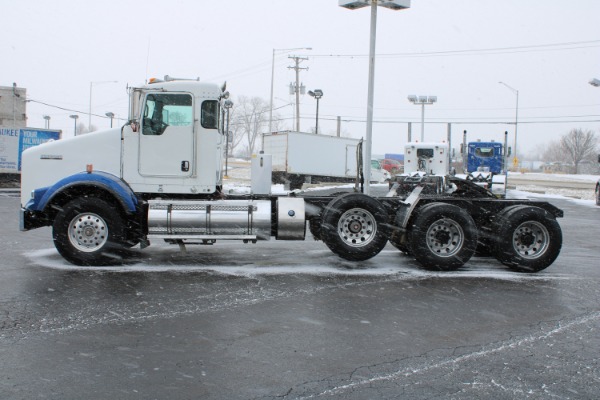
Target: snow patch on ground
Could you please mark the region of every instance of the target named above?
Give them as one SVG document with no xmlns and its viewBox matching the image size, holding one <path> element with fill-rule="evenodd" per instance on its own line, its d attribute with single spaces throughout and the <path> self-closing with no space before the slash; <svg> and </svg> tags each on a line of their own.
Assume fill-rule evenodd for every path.
<svg viewBox="0 0 600 400">
<path fill-rule="evenodd" d="M 555 189 L 547 188 L 543 194 L 539 193 L 529 192 L 525 190 L 507 190 L 507 198 L 512 199 L 538 199 L 542 200 L 547 199 L 558 199 L 571 201 L 576 204 L 588 207 L 597 207 L 592 192 L 591 199 L 585 199 L 576 195 L 578 191 L 574 189 Z"/>
<path fill-rule="evenodd" d="M 35 266 L 66 271 L 89 271 L 119 273 L 143 272 L 148 273 L 191 273 L 206 272 L 228 276 L 248 277 L 288 275 L 327 276 L 388 276 L 400 280 L 475 278 L 497 279 L 508 281 L 552 280 L 573 278 L 568 275 L 545 271 L 535 274 L 526 274 L 513 272 L 507 269 L 494 260 L 486 258 L 474 258 L 460 270 L 448 272 L 435 272 L 422 269 L 409 257 L 400 258 L 397 250 L 385 250 L 367 263 L 368 265 L 343 261 L 327 264 L 327 260 L 321 264 L 315 264 L 319 261 L 309 259 L 304 263 L 298 264 L 298 260 L 266 265 L 259 260 L 254 264 L 250 259 L 247 265 L 217 265 L 197 263 L 187 263 L 183 252 L 181 262 L 177 264 L 177 254 L 173 257 L 173 252 L 164 248 L 154 249 L 149 259 L 119 266 L 83 267 L 73 265 L 64 260 L 54 248 L 42 249 L 24 254 Z M 169 257 L 171 261 L 167 263 L 159 260 Z M 190 253 L 196 252 L 200 255 L 200 250 L 191 250 Z"/>
<path fill-rule="evenodd" d="M 511 176 L 527 178 L 528 179 L 542 181 L 565 182 L 573 181 L 586 182 L 591 182 L 593 183 L 597 182 L 600 176 L 596 175 L 572 174 L 560 174 L 538 173 L 529 173 L 509 172 L 509 182 Z"/>
</svg>

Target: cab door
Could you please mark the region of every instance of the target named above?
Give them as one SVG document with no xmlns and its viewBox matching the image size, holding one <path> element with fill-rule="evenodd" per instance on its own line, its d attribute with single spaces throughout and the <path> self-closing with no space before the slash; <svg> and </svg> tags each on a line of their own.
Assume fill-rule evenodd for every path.
<svg viewBox="0 0 600 400">
<path fill-rule="evenodd" d="M 182 177 L 193 176 L 195 169 L 194 151 L 195 147 L 193 96 L 188 93 L 148 93 L 145 98 L 139 137 L 139 148 L 138 171 L 141 176 Z"/>
</svg>

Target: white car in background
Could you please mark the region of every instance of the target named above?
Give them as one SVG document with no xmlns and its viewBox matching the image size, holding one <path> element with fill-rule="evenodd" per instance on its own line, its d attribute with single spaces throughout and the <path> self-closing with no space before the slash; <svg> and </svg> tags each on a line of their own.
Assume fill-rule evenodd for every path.
<svg viewBox="0 0 600 400">
<path fill-rule="evenodd" d="M 376 160 L 371 160 L 371 182 L 382 183 L 388 182 L 391 178 L 390 173 L 386 170 L 382 168 L 380 161 Z"/>
</svg>

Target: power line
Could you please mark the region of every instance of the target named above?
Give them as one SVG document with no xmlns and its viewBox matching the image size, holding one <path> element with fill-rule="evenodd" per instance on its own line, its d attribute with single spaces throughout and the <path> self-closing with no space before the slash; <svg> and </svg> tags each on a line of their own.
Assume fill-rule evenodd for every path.
<svg viewBox="0 0 600 400">
<path fill-rule="evenodd" d="M 439 118 L 438 121 L 434 121 L 428 120 L 427 124 L 444 124 L 448 123 L 459 124 L 493 124 L 514 125 L 515 121 L 504 121 L 498 120 L 494 117 L 489 117 L 495 119 L 488 121 L 462 119 L 452 118 Z M 564 119 L 566 120 L 553 120 L 531 121 L 525 121 L 519 120 L 518 124 L 543 124 L 566 123 L 589 123 L 600 122 L 600 119 L 574 120 Z M 420 120 L 413 120 L 409 119 L 405 120 L 385 120 L 377 119 L 372 122 L 380 124 L 395 124 L 416 123 L 420 123 Z M 366 123 L 365 119 L 354 117 L 347 117 L 341 116 L 341 121 L 349 123 Z M 325 116 L 319 119 L 329 121 L 337 121 L 337 116 Z M 571 116 L 555 117 L 557 118 L 600 117 L 600 115 L 591 115 L 587 116 Z M 294 119 L 294 117 L 282 117 L 277 120 L 289 120 Z M 554 118 L 552 117 L 527 117 L 530 118 Z M 301 119 L 312 119 L 308 117 L 301 117 Z"/>
<path fill-rule="evenodd" d="M 41 104 L 49 107 L 59 109 L 64 111 L 73 112 L 86 115 L 90 114 L 91 113 L 78 110 L 63 107 L 50 104 L 40 101 L 29 98 L 25 102 L 29 102 Z M 97 114 L 92 113 L 91 115 L 98 117 L 105 118 L 109 118 L 108 116 Z"/>
<path fill-rule="evenodd" d="M 441 51 L 421 52 L 399 53 L 386 53 L 376 54 L 377 58 L 414 57 L 426 57 L 471 55 L 475 55 L 479 53 L 496 54 L 548 51 L 555 51 L 572 50 L 584 48 L 600 47 L 600 40 L 590 40 L 592 41 L 569 42 L 549 44 L 520 46 L 477 49 L 468 49 Z M 319 55 L 312 55 L 313 58 L 363 58 L 369 56 L 366 54 L 323 54 Z"/>
</svg>

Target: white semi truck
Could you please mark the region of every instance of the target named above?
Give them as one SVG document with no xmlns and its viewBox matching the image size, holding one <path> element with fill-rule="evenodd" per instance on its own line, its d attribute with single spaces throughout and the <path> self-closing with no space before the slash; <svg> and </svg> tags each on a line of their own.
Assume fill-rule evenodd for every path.
<svg viewBox="0 0 600 400">
<path fill-rule="evenodd" d="M 407 249 L 426 269 L 451 270 L 459 268 L 471 258 L 480 242 L 485 241 L 492 246 L 497 259 L 517 271 L 535 272 L 550 266 L 559 254 L 562 242 L 561 229 L 555 218 L 563 216 L 561 210 L 546 202 L 497 199 L 488 191 L 466 181 L 449 179 L 444 185 L 453 188 L 440 195 L 437 185 L 416 183 L 406 196 L 394 186 L 386 196 L 374 197 L 358 192 L 329 196 L 311 196 L 295 193 L 277 196 L 264 189 L 243 195 L 230 195 L 222 191 L 222 167 L 226 141 L 221 119 L 221 105 L 228 94 L 222 86 L 199 82 L 166 78 L 130 90 L 130 120 L 122 127 L 47 143 L 23 152 L 22 168 L 21 231 L 51 225 L 55 247 L 65 259 L 76 265 L 102 265 L 122 263 L 123 250 L 139 244 L 143 249 L 156 239 L 175 244 L 212 244 L 221 240 L 237 240 L 248 243 L 264 240 L 304 240 L 308 226 L 314 238 L 323 241 L 337 256 L 354 261 L 367 260 L 377 255 L 389 241 L 400 249 Z"/>
</svg>

